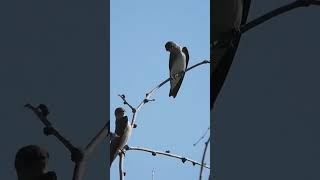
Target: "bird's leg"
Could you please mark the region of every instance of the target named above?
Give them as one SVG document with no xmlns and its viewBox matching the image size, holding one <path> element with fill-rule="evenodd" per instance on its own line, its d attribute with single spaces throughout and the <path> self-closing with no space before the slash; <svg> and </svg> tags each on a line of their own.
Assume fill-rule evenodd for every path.
<svg viewBox="0 0 320 180">
<path fill-rule="evenodd" d="M 176 77 L 177 73 L 173 74 L 172 73 L 170 77 L 172 80 L 176 80 Z"/>
<path fill-rule="evenodd" d="M 171 79 L 176 80 L 177 78 L 182 76 L 185 72 L 186 71 L 180 71 L 180 72 L 172 74 L 170 76 Z"/>
<path fill-rule="evenodd" d="M 175 75 L 175 79 L 179 77 L 180 73 L 176 73 Z"/>
<path fill-rule="evenodd" d="M 181 71 L 178 73 L 176 73 L 176 77 L 182 77 L 184 75 L 185 71 Z"/>
</svg>

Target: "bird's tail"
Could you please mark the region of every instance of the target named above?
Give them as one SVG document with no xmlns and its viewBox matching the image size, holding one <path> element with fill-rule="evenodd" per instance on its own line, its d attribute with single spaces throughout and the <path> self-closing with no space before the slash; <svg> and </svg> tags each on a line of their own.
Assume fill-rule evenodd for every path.
<svg viewBox="0 0 320 180">
<path fill-rule="evenodd" d="M 170 89 L 169 96 L 169 97 L 173 96 L 171 97 L 175 98 L 177 94 L 177 92 L 175 93 L 173 93 L 172 89 Z"/>
</svg>

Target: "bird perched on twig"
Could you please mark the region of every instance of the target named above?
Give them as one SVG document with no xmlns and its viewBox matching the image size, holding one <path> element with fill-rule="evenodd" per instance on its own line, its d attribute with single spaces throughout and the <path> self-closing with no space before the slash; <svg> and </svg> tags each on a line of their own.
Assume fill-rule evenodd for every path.
<svg viewBox="0 0 320 180">
<path fill-rule="evenodd" d="M 125 116 L 125 111 L 123 108 L 119 107 L 120 108 L 116 108 L 115 113 L 116 120 L 115 123 L 115 134 L 114 138 L 112 138 L 110 145 L 110 166 L 119 153 L 127 143 L 129 137 L 131 133 L 131 130 L 132 128 L 130 124 L 127 116 Z"/>
<path fill-rule="evenodd" d="M 171 95 L 174 99 L 175 98 L 179 90 L 185 74 L 185 72 L 187 68 L 189 60 L 189 56 L 188 49 L 185 47 L 181 48 L 180 46 L 175 43 L 171 41 L 168 41 L 165 45 L 165 47 L 166 51 L 170 52 L 169 61 L 170 81 L 170 87 L 169 98 Z"/>
</svg>

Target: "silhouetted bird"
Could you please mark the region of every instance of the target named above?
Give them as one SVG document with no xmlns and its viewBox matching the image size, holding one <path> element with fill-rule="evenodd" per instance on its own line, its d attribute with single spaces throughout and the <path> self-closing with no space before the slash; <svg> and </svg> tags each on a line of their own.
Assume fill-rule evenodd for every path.
<svg viewBox="0 0 320 180">
<path fill-rule="evenodd" d="M 211 21 L 212 26 L 210 40 L 212 46 L 211 51 L 211 57 L 210 57 L 213 62 L 210 69 L 211 75 L 210 81 L 211 86 L 210 87 L 211 95 L 210 97 L 211 101 L 210 106 L 212 110 L 215 102 L 227 76 L 234 59 L 241 36 L 241 28 L 246 24 L 250 6 L 251 0 L 213 0 L 213 8 Z"/>
<path fill-rule="evenodd" d="M 179 90 L 185 74 L 185 72 L 187 68 L 189 60 L 189 56 L 188 49 L 185 47 L 181 48 L 180 46 L 175 43 L 171 41 L 168 41 L 165 45 L 165 47 L 166 51 L 170 52 L 169 62 L 169 66 L 170 76 L 171 77 L 170 82 L 170 88 L 169 97 L 172 96 L 175 98 Z"/>
<path fill-rule="evenodd" d="M 56 176 L 55 172 L 51 171 L 47 172 L 47 165 L 49 157 L 49 155 L 47 151 L 35 145 L 27 145 L 29 146 L 22 147 L 17 153 L 15 159 L 15 168 L 17 173 L 18 179 L 19 180 L 57 180 L 57 176 Z"/>
<path fill-rule="evenodd" d="M 113 138 L 112 139 L 110 145 L 110 167 L 112 163 L 117 156 L 120 150 L 124 149 L 123 148 L 126 144 L 131 132 L 131 128 L 132 129 L 127 116 L 125 116 L 125 111 L 123 108 L 119 107 L 120 108 L 116 108 L 115 113 L 116 120 L 115 123 L 115 132 L 116 136 Z"/>
</svg>

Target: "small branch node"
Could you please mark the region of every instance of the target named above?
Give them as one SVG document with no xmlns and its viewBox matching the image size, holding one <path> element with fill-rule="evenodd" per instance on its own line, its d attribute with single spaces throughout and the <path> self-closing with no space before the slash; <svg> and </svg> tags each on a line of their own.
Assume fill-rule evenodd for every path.
<svg viewBox="0 0 320 180">
<path fill-rule="evenodd" d="M 122 154 L 124 157 L 126 154 L 126 149 L 122 148 L 124 149 L 119 150 L 119 154 Z"/>
<path fill-rule="evenodd" d="M 131 148 L 127 145 L 126 145 L 122 148 L 127 151 L 128 150 Z"/>
<path fill-rule="evenodd" d="M 77 163 L 81 162 L 84 156 L 84 154 L 81 149 L 77 148 L 73 148 L 71 152 L 71 160 L 75 163 Z"/>
<path fill-rule="evenodd" d="M 185 157 L 182 157 L 181 159 L 184 164 L 187 160 Z"/>
<path fill-rule="evenodd" d="M 203 63 L 210 63 L 212 62 L 208 60 L 204 60 Z"/>
<path fill-rule="evenodd" d="M 152 152 L 152 155 L 155 156 L 156 156 L 156 152 Z"/>
<path fill-rule="evenodd" d="M 155 99 L 144 99 L 144 101 L 142 102 L 147 103 L 151 101 L 155 101 Z"/>
<path fill-rule="evenodd" d="M 53 127 L 49 126 L 43 128 L 43 133 L 47 136 L 54 134 L 55 130 Z"/>
</svg>

